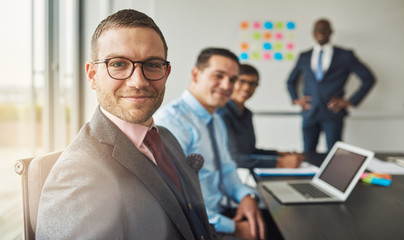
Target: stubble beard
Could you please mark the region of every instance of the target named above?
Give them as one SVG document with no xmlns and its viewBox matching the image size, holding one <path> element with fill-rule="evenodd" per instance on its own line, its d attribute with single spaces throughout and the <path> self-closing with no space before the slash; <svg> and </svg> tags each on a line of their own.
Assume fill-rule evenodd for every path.
<svg viewBox="0 0 404 240">
<path fill-rule="evenodd" d="M 147 122 L 157 110 L 161 105 L 163 101 L 165 93 L 165 88 L 154 98 L 154 101 L 150 104 L 137 104 L 133 103 L 131 108 L 127 108 L 119 101 L 124 101 L 119 97 L 118 91 L 115 96 L 109 92 L 97 92 L 97 98 L 99 103 L 101 107 L 110 113 L 127 122 L 135 124 L 141 124 Z M 140 93 L 145 92 L 150 93 L 146 95 L 149 95 L 151 93 L 148 91 L 139 90 Z"/>
</svg>

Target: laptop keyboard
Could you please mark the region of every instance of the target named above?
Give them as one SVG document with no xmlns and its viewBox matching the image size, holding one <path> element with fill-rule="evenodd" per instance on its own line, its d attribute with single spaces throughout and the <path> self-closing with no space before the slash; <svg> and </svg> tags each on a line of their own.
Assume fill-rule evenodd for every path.
<svg viewBox="0 0 404 240">
<path fill-rule="evenodd" d="M 307 198 L 322 198 L 329 197 L 329 195 L 328 195 L 309 183 L 290 183 L 289 185 L 291 186 Z"/>
</svg>

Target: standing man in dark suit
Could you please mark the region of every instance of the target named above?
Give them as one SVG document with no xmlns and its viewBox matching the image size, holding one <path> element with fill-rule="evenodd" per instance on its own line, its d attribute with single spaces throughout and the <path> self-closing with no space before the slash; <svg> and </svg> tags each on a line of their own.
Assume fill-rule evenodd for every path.
<svg viewBox="0 0 404 240">
<path fill-rule="evenodd" d="M 329 20 L 321 19 L 315 23 L 313 33 L 317 43 L 310 51 L 304 52 L 300 55 L 296 65 L 292 71 L 287 81 L 288 90 L 294 104 L 302 107 L 303 125 L 302 123 L 304 146 L 304 152 L 316 151 L 319 137 L 321 130 L 325 132 L 328 150 L 330 150 L 335 142 L 342 139 L 343 123 L 344 118 L 347 114 L 347 108 L 350 106 L 357 106 L 364 98 L 375 83 L 375 78 L 368 68 L 362 63 L 358 59 L 352 51 L 333 46 L 330 42 L 330 37 L 333 32 Z M 356 92 L 349 98 L 344 98 L 344 88 L 348 78 L 351 73 L 355 73 L 360 79 L 362 84 Z M 297 83 L 300 76 L 303 76 L 304 85 L 303 96 L 299 96 L 297 92 Z"/>
<path fill-rule="evenodd" d="M 167 46 L 163 35 L 153 20 L 143 13 L 132 10 L 122 10 L 102 20 L 93 35 L 91 53 L 92 60 L 86 63 L 87 77 L 90 87 L 96 91 L 99 106 L 90 122 L 83 126 L 76 138 L 65 150 L 52 169 L 44 185 L 39 207 L 36 235 L 38 239 L 209 239 L 213 238 L 207 216 L 197 175 L 187 163 L 186 157 L 175 137 L 166 129 L 155 125 L 152 116 L 162 103 L 166 84 L 171 68 L 167 58 Z"/>
</svg>

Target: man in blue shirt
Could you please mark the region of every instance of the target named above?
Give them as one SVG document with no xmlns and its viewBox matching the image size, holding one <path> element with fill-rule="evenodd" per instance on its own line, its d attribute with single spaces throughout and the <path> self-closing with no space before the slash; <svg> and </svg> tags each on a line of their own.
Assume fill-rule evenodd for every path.
<svg viewBox="0 0 404 240">
<path fill-rule="evenodd" d="M 264 239 L 265 231 L 264 223 L 255 197 L 257 193 L 252 189 L 241 183 L 236 171 L 237 167 L 228 150 L 228 137 L 226 127 L 220 116 L 216 113 L 216 109 L 225 105 L 230 98 L 235 82 L 238 78 L 239 64 L 237 56 L 228 50 L 219 48 L 208 48 L 203 50 L 198 57 L 196 65 L 192 70 L 192 80 L 188 89 L 184 91 L 181 97 L 158 111 L 154 117 L 156 124 L 161 125 L 169 129 L 179 142 L 186 155 L 193 153 L 201 153 L 205 159 L 205 163 L 199 174 L 203 196 L 207 210 L 209 222 L 214 225 L 217 232 L 248 239 L 257 238 Z M 224 197 L 239 203 L 236 213 L 233 218 L 225 214 L 229 207 L 222 205 Z"/>
</svg>

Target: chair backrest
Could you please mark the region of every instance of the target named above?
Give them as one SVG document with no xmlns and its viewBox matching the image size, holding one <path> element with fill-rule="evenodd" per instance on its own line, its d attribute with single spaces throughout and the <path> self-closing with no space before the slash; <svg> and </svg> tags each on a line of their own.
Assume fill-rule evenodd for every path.
<svg viewBox="0 0 404 240">
<path fill-rule="evenodd" d="M 37 220 L 38 211 L 38 207 L 42 189 L 46 179 L 51 169 L 56 161 L 59 157 L 62 151 L 57 151 L 38 156 L 33 158 L 29 158 L 18 160 L 15 164 L 15 172 L 22 176 L 23 207 L 24 231 L 24 238 L 27 240 L 35 239 L 35 232 Z"/>
</svg>

